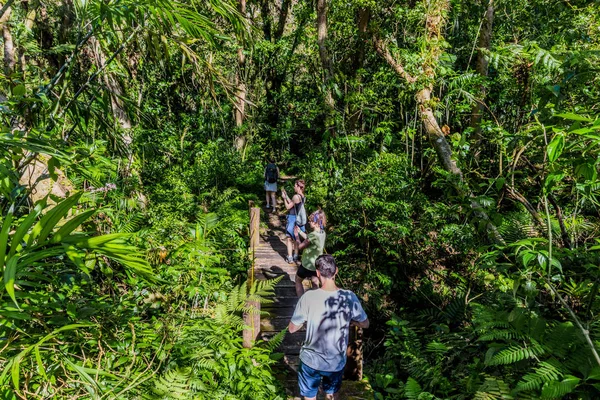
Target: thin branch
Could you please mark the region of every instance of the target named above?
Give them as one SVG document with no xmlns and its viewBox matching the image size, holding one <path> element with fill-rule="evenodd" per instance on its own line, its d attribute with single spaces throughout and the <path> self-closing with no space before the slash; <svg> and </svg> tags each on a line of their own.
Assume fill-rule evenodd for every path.
<svg viewBox="0 0 600 400">
<path fill-rule="evenodd" d="M 68 109 L 72 103 L 74 103 L 78 98 L 97 77 L 101 73 L 105 70 L 107 66 L 111 64 L 114 59 L 123 51 L 125 47 L 135 35 L 135 34 L 139 32 L 142 26 L 143 25 L 139 25 L 119 47 L 113 54 L 95 73 L 91 75 L 88 79 L 78 90 L 73 97 L 67 104 L 59 114 L 59 118 L 63 116 L 64 111 Z"/>
<path fill-rule="evenodd" d="M 574 311 L 570 308 L 566 302 L 558 292 L 550 280 L 551 279 L 546 279 L 546 282 L 553 292 L 557 297 L 562 305 L 568 311 L 575 323 L 582 333 L 598 365 L 600 366 L 600 357 L 596 349 L 594 344 L 589 335 L 589 330 L 585 329 L 576 315 Z"/>
<path fill-rule="evenodd" d="M 15 0 L 8 0 L 0 10 L 0 19 L 1 19 L 5 12 L 11 7 L 12 3 L 14 3 Z"/>
<path fill-rule="evenodd" d="M 414 83 L 417 79 L 408 74 L 405 70 L 401 63 L 394 59 L 394 58 L 390 53 L 387 47 L 383 41 L 374 35 L 373 38 L 373 42 L 376 52 L 380 54 L 395 71 L 409 83 Z"/>
</svg>

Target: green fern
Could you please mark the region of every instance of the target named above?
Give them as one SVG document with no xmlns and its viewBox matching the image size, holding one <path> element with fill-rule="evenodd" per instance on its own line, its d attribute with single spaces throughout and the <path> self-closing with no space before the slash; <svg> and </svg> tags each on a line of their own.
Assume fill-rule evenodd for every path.
<svg viewBox="0 0 600 400">
<path fill-rule="evenodd" d="M 507 349 L 501 351 L 485 363 L 488 365 L 502 365 L 513 364 L 520 361 L 528 359 L 534 359 L 546 352 L 543 347 L 535 343 L 530 346 L 522 346 L 512 345 Z"/>
<path fill-rule="evenodd" d="M 486 400 L 513 399 L 510 392 L 509 386 L 502 380 L 498 378 L 488 376 L 478 389 L 473 398 L 477 400 Z"/>
<path fill-rule="evenodd" d="M 570 393 L 579 385 L 580 379 L 574 376 L 570 375 L 566 375 L 562 381 L 551 381 L 546 383 L 542 389 L 541 398 L 544 399 L 557 399 L 562 398 L 566 395 Z"/>
<path fill-rule="evenodd" d="M 515 392 L 539 390 L 545 382 L 546 383 L 559 380 L 562 376 L 562 374 L 556 364 L 558 364 L 556 361 L 552 362 L 546 362 L 542 361 L 537 368 L 534 369 L 535 372 L 531 373 L 525 375 L 515 388 Z"/>
</svg>

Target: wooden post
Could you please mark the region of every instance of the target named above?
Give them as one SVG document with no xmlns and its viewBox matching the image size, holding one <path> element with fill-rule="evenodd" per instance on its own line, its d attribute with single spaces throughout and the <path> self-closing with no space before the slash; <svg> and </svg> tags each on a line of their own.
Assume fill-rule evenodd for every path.
<svg viewBox="0 0 600 400">
<path fill-rule="evenodd" d="M 251 348 L 256 340 L 260 331 L 260 303 L 256 301 L 247 301 L 245 306 L 250 307 L 251 311 L 245 312 L 243 316 L 244 322 L 246 326 L 243 331 L 243 348 Z"/>
<path fill-rule="evenodd" d="M 260 303 L 256 301 L 247 301 L 246 304 L 249 310 L 243 314 L 244 323 L 246 327 L 243 331 L 243 346 L 246 348 L 251 348 L 257 337 L 260 331 Z M 249 226 L 250 240 L 250 252 L 252 259 L 252 264 L 248 282 L 251 286 L 254 282 L 254 259 L 255 251 L 259 244 L 260 211 L 260 207 L 254 207 L 254 201 L 249 201 L 250 222 Z"/>
<path fill-rule="evenodd" d="M 350 327 L 348 347 L 347 350 L 347 360 L 344 373 L 344 379 L 356 381 L 362 380 L 363 374 L 363 352 L 362 329 L 357 327 Z"/>
<path fill-rule="evenodd" d="M 260 207 L 254 207 L 254 202 L 251 201 L 249 205 L 250 205 L 250 248 L 252 253 L 254 253 L 254 250 L 258 247 L 259 243 L 259 238 L 260 216 Z"/>
</svg>

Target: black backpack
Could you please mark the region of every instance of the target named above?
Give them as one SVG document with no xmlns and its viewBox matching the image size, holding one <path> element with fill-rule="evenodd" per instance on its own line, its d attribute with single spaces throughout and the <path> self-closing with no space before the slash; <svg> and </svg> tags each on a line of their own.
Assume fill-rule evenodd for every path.
<svg viewBox="0 0 600 400">
<path fill-rule="evenodd" d="M 269 163 L 266 168 L 266 179 L 268 183 L 276 183 L 278 178 L 277 168 L 275 164 L 271 163 Z"/>
</svg>

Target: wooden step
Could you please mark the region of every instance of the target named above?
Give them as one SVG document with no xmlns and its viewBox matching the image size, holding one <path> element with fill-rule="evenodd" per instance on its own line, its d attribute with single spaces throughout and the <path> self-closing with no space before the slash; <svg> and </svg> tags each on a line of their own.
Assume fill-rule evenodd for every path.
<svg viewBox="0 0 600 400">
<path fill-rule="evenodd" d="M 264 304 L 261 306 L 261 310 L 270 313 L 270 315 L 280 317 L 287 317 L 291 318 L 295 309 L 295 304 L 294 306 L 290 305 L 277 305 L 274 303 L 270 303 L 268 304 Z"/>
<path fill-rule="evenodd" d="M 291 279 L 290 279 L 288 275 L 284 275 L 282 279 L 275 285 L 278 287 L 295 287 L 295 282 Z M 278 277 L 282 275 L 280 274 L 267 274 L 270 276 L 265 276 L 265 275 L 257 271 L 254 276 L 255 280 L 271 280 L 275 277 Z"/>
<path fill-rule="evenodd" d="M 297 298 L 295 287 L 282 286 L 280 287 L 276 286 L 275 289 L 275 297 L 284 298 L 284 297 L 289 298 Z"/>
<path fill-rule="evenodd" d="M 296 295 L 294 289 L 294 293 L 293 296 L 276 296 L 272 298 L 271 297 L 272 303 L 269 304 L 269 306 L 278 307 L 295 307 L 298 301 L 298 297 Z"/>
</svg>

